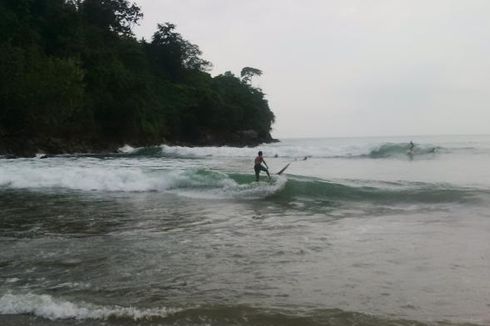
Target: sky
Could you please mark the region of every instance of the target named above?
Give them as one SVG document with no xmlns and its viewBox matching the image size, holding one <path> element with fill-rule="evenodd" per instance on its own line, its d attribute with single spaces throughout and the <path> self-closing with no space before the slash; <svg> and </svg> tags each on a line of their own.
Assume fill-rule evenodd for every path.
<svg viewBox="0 0 490 326">
<path fill-rule="evenodd" d="M 134 29 L 137 36 L 150 40 L 158 23 L 172 22 L 184 38 L 199 46 L 203 53 L 203 58 L 212 62 L 214 67 L 210 72 L 213 76 L 229 71 L 239 75 L 242 68 L 248 66 L 261 69 L 264 75 L 254 79 L 253 84 L 263 90 L 276 117 L 272 135 L 277 138 L 302 137 L 346 137 L 475 134 L 490 134 L 490 0 L 192 0 L 134 0 L 142 9 L 145 18 Z"/>
</svg>

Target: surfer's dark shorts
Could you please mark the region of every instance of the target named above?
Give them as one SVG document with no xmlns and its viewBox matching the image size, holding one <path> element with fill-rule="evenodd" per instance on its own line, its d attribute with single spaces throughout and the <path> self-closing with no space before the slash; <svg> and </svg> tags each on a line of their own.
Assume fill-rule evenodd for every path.
<svg viewBox="0 0 490 326">
<path fill-rule="evenodd" d="M 260 164 L 256 165 L 255 164 L 254 168 L 257 179 L 260 173 L 260 171 L 264 171 L 267 172 L 267 169 L 261 165 Z"/>
</svg>

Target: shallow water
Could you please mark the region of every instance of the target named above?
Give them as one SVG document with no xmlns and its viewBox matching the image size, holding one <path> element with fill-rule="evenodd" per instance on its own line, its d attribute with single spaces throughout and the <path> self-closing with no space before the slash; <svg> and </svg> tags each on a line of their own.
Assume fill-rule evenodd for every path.
<svg viewBox="0 0 490 326">
<path fill-rule="evenodd" d="M 413 154 L 407 153 L 408 140 L 392 138 L 290 140 L 261 147 L 272 171 L 279 171 L 286 163 L 293 162 L 283 176 L 274 176 L 273 182 L 254 182 L 252 164 L 257 148 L 200 148 L 158 147 L 146 149 L 124 148 L 121 154 L 105 156 L 71 156 L 37 159 L 0 160 L 0 304 L 0 324 L 5 325 L 111 325 L 485 325 L 490 323 L 490 172 L 490 137 L 413 137 L 417 147 Z"/>
</svg>

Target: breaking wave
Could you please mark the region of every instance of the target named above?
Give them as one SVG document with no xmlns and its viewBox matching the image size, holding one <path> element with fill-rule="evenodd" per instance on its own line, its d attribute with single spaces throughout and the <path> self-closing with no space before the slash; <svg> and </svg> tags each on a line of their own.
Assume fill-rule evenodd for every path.
<svg viewBox="0 0 490 326">
<path fill-rule="evenodd" d="M 371 158 L 375 159 L 384 158 L 405 158 L 414 156 L 421 157 L 429 157 L 429 155 L 444 154 L 460 152 L 474 152 L 476 149 L 472 147 L 452 148 L 448 148 L 431 144 L 417 144 L 413 151 L 409 151 L 409 143 L 383 143 L 379 144 L 369 144 L 337 146 L 328 146 L 328 144 L 322 144 L 322 146 L 308 146 L 282 145 L 270 144 L 261 146 L 261 148 L 268 157 L 275 157 L 292 159 L 315 158 Z M 257 148 L 215 147 L 192 147 L 170 146 L 165 145 L 152 147 L 136 148 L 126 145 L 118 150 L 122 155 L 135 156 L 165 157 L 172 158 L 186 158 L 191 159 L 215 157 L 220 158 L 247 158 L 254 157 L 257 153 Z"/>
<path fill-rule="evenodd" d="M 437 153 L 447 152 L 447 150 L 442 147 L 435 146 L 431 145 L 421 145 L 417 146 L 412 150 L 410 150 L 410 145 L 405 143 L 388 143 L 375 147 L 367 155 L 360 155 L 364 157 L 375 158 L 404 157 L 410 156 L 433 155 Z"/>
<path fill-rule="evenodd" d="M 177 312 L 177 309 L 163 308 L 140 309 L 133 307 L 107 306 L 100 306 L 83 302 L 76 303 L 56 298 L 49 295 L 25 294 L 12 294 L 8 293 L 0 297 L 0 314 L 7 315 L 11 315 L 28 314 L 52 320 L 63 319 L 74 319 L 78 320 L 93 319 L 124 318 L 135 320 L 158 318 L 164 318 L 173 313 Z"/>
<path fill-rule="evenodd" d="M 441 326 L 474 325 L 478 324 L 450 322 L 445 321 L 433 322 L 416 321 L 404 319 L 393 319 L 356 312 L 345 311 L 338 309 L 317 309 L 308 311 L 300 310 L 265 309 L 244 305 L 213 305 L 183 309 L 169 308 L 152 308 L 144 309 L 132 307 L 110 306 L 100 306 L 83 302 L 72 302 L 47 295 L 25 294 L 21 295 L 5 294 L 0 299 L 0 315 L 31 315 L 53 321 L 75 320 L 84 325 L 88 319 L 103 322 L 107 321 L 133 325 L 154 325 L 154 323 L 169 325 L 256 325 L 260 326 L 299 325 L 368 325 L 391 326 L 424 326 L 437 325 Z M 484 321 L 476 321 L 481 325 Z"/>
<path fill-rule="evenodd" d="M 86 191 L 147 191 L 162 190 L 171 186 L 172 180 L 151 178 L 140 169 L 136 168 L 126 168 L 96 167 L 94 166 L 89 168 L 82 166 L 54 166 L 19 165 L 5 167 L 0 177 L 0 186 L 17 189 L 32 189 L 61 188 Z"/>
<path fill-rule="evenodd" d="M 489 190 L 466 187 L 460 187 L 449 184 L 406 182 L 390 183 L 349 180 L 342 180 L 334 182 L 316 178 L 293 176 L 273 176 L 272 181 L 256 182 L 252 174 L 236 174 L 207 169 L 191 169 L 183 170 L 161 169 L 134 166 L 126 166 L 120 162 L 116 164 L 90 164 L 77 161 L 76 165 L 63 164 L 59 166 L 33 163 L 9 165 L 4 166 L 0 175 L 0 189 L 18 189 L 62 191 L 137 192 L 167 192 L 192 198 L 213 199 L 251 199 L 266 198 L 291 200 L 295 198 L 310 199 L 325 199 L 341 201 L 404 202 L 440 203 L 445 202 L 467 202 L 483 196 L 488 199 Z"/>
<path fill-rule="evenodd" d="M 349 180 L 342 180 L 333 182 L 317 178 L 293 176 L 274 176 L 271 182 L 255 182 L 253 174 L 226 173 L 221 171 L 203 168 L 190 168 L 178 170 L 162 166 L 145 166 L 145 162 L 130 160 L 97 161 L 75 159 L 71 161 L 60 159 L 58 163 L 32 160 L 20 161 L 13 164 L 4 164 L 0 176 L 0 189 L 26 189 L 38 191 L 67 191 L 134 192 L 166 192 L 193 198 L 214 199 L 248 199 L 269 198 L 281 200 L 289 200 L 300 198 L 308 200 L 315 199 L 325 199 L 341 201 L 402 202 L 416 203 L 465 202 L 472 201 L 483 196 L 488 199 L 489 190 L 469 187 L 461 187 L 450 184 L 408 182 L 394 182 L 390 183 Z M 375 153 L 400 152 L 400 147 L 388 147 Z"/>
<path fill-rule="evenodd" d="M 4 168 L 4 172 L 0 176 L 0 187 L 8 189 L 27 189 L 42 190 L 49 189 L 53 190 L 62 189 L 81 191 L 130 192 L 170 192 L 189 197 L 214 199 L 229 198 L 235 198 L 250 199 L 267 197 L 281 190 L 287 182 L 287 178 L 283 176 L 274 176 L 272 182 L 254 182 L 252 175 L 247 175 L 239 182 L 223 172 L 201 169 L 177 170 L 146 170 L 136 167 L 89 166 L 90 168 L 82 166 L 61 166 L 17 165 Z"/>
</svg>

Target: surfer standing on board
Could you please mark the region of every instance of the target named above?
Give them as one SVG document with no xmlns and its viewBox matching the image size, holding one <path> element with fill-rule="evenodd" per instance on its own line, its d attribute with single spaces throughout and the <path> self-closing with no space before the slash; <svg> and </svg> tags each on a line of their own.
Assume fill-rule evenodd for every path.
<svg viewBox="0 0 490 326">
<path fill-rule="evenodd" d="M 260 151 L 259 150 L 258 155 L 255 159 L 254 167 L 256 178 L 257 183 L 259 180 L 260 171 L 265 171 L 267 174 L 269 178 L 270 181 L 271 179 L 271 177 L 269 173 L 267 164 L 264 160 L 262 155 L 263 155 L 262 151 Z M 261 164 L 264 163 L 265 167 Z"/>
<path fill-rule="evenodd" d="M 409 151 L 412 152 L 413 152 L 414 148 L 415 148 L 415 144 L 411 141 L 410 140 L 409 147 Z"/>
</svg>

